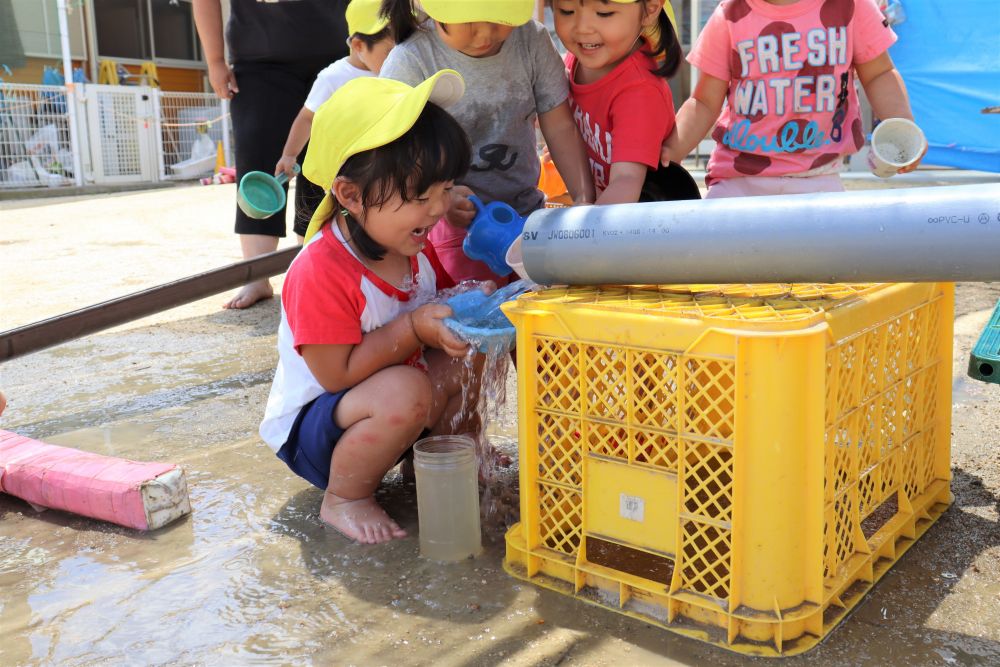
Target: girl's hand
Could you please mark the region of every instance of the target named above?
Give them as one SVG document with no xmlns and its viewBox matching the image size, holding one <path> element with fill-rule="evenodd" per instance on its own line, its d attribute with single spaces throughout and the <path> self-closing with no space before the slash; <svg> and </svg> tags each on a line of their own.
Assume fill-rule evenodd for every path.
<svg viewBox="0 0 1000 667">
<path fill-rule="evenodd" d="M 294 167 L 296 163 L 297 156 L 293 155 L 283 155 L 276 165 L 274 171 L 274 175 L 277 176 L 283 172 L 291 179 L 294 175 Z"/>
<path fill-rule="evenodd" d="M 663 167 L 669 167 L 670 162 L 677 162 L 679 165 L 683 160 L 685 156 L 679 156 L 675 154 L 677 150 L 678 138 L 676 127 L 674 129 L 661 146 L 660 162 Z"/>
<path fill-rule="evenodd" d="M 209 81 L 217 97 L 221 99 L 230 99 L 239 92 L 235 77 L 231 69 L 224 60 L 218 60 L 208 62 L 208 67 Z"/>
<path fill-rule="evenodd" d="M 469 346 L 444 324 L 443 320 L 452 315 L 452 310 L 449 306 L 442 304 L 427 304 L 418 308 L 410 313 L 411 322 L 415 334 L 419 341 L 424 345 L 442 350 L 452 357 L 462 357 L 467 353 Z"/>
<path fill-rule="evenodd" d="M 664 143 L 661 147 L 660 162 L 661 166 L 665 167 L 669 167 L 669 165 L 672 160 L 672 152 L 670 147 L 668 143 Z"/>
<path fill-rule="evenodd" d="M 467 229 L 471 224 L 476 214 L 476 210 L 474 204 L 469 200 L 469 196 L 473 194 L 472 190 L 466 186 L 457 185 L 452 190 L 452 199 L 450 207 L 445 216 L 446 221 L 453 226 L 463 229 Z"/>
</svg>

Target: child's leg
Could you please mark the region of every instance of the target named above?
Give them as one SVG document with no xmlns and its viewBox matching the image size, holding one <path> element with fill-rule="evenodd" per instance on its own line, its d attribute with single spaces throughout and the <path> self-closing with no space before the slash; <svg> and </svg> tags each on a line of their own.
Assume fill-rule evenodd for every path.
<svg viewBox="0 0 1000 667">
<path fill-rule="evenodd" d="M 486 461 L 490 461 L 490 465 L 510 465 L 511 459 L 494 450 L 484 451 L 487 444 L 479 439 L 482 428 L 481 416 L 478 410 L 480 385 L 484 370 L 485 355 L 476 355 L 470 369 L 463 359 L 454 359 L 439 350 L 430 350 L 425 354 L 429 367 L 429 373 L 434 390 L 434 405 L 430 412 L 428 424 L 432 435 L 455 434 L 471 434 L 482 448 L 479 452 L 481 472 Z"/>
<path fill-rule="evenodd" d="M 479 383 L 485 358 L 481 355 L 477 355 L 470 367 L 463 359 L 450 357 L 441 350 L 433 349 L 424 353 L 429 367 L 428 373 L 432 386 L 433 404 L 429 413 L 427 426 L 431 429 L 431 435 L 470 433 L 478 433 L 480 420 L 477 408 L 479 397 Z"/>
<path fill-rule="evenodd" d="M 321 519 L 349 537 L 363 543 L 380 543 L 407 535 L 374 500 L 374 492 L 386 472 L 395 465 L 399 457 L 413 442 L 428 422 L 428 414 L 432 406 L 432 389 L 428 376 L 419 370 L 405 366 L 394 366 L 376 373 L 350 390 L 341 400 L 334 411 L 334 418 L 337 424 L 346 429 L 334 449 L 331 461 L 329 481 L 320 512 Z"/>
</svg>

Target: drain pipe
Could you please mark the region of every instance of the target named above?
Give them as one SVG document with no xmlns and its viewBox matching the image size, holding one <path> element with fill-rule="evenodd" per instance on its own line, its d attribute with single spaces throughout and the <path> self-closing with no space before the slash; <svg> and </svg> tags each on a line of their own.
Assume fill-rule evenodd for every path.
<svg viewBox="0 0 1000 667">
<path fill-rule="evenodd" d="M 71 148 L 74 185 L 78 187 L 83 186 L 83 178 L 81 166 L 81 151 L 79 137 L 79 129 L 76 116 L 77 95 L 73 75 L 72 61 L 68 31 L 67 13 L 68 9 L 66 0 L 57 0 L 57 9 L 64 79 L 68 128 Z"/>
<path fill-rule="evenodd" d="M 815 282 L 819 283 L 1000 281 L 1000 183 L 972 185 L 631 204 L 539 210 L 528 217 L 520 240 L 524 273 L 537 283 L 578 285 L 614 284 Z"/>
</svg>

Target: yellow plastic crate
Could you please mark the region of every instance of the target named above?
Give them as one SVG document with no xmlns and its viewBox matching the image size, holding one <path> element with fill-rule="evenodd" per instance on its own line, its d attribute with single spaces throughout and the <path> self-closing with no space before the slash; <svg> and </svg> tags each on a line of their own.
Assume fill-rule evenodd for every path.
<svg viewBox="0 0 1000 667">
<path fill-rule="evenodd" d="M 507 532 L 505 569 L 516 577 L 740 653 L 775 656 L 801 653 L 818 643 L 952 502 L 949 484 L 953 284 L 898 284 L 894 285 L 727 285 L 556 288 L 524 296 L 503 308 L 517 328 L 521 520 Z"/>
</svg>

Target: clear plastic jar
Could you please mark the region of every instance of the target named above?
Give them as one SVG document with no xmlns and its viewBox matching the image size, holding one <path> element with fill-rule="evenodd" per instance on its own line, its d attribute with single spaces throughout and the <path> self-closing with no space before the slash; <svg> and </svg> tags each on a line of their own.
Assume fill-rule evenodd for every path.
<svg viewBox="0 0 1000 667">
<path fill-rule="evenodd" d="M 481 536 L 475 443 L 471 437 L 463 435 L 425 437 L 414 445 L 414 467 L 416 478 L 419 524 L 419 536 L 420 552 L 423 557 L 438 561 L 457 561 L 481 553 Z"/>
</svg>

